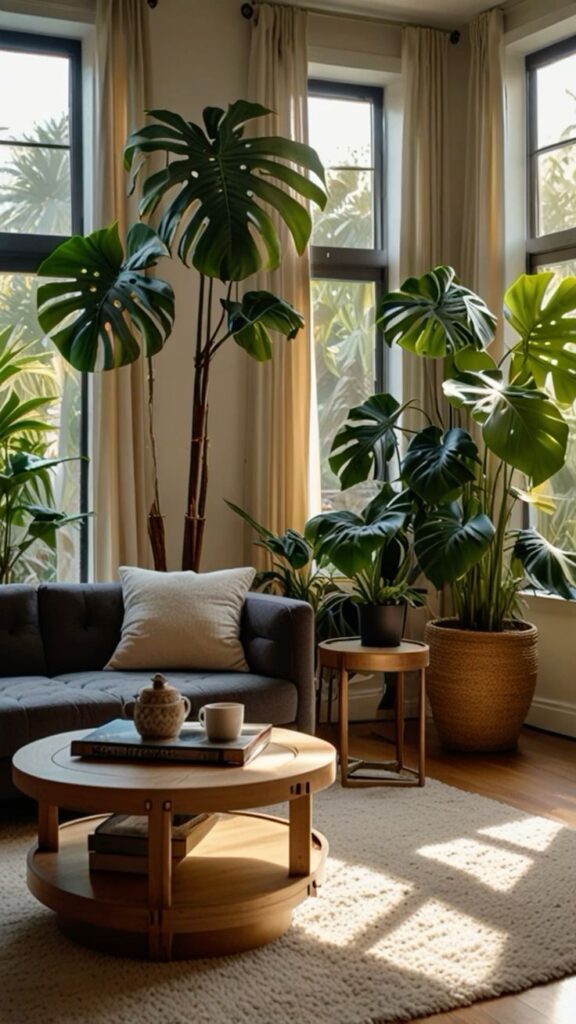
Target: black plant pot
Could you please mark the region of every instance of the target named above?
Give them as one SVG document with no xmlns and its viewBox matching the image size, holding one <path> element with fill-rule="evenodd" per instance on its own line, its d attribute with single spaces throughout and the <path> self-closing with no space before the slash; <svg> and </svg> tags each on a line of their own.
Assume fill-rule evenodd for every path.
<svg viewBox="0 0 576 1024">
<path fill-rule="evenodd" d="M 407 608 L 407 604 L 392 605 L 359 604 L 358 608 L 359 628 L 362 646 L 379 647 L 394 647 L 400 645 L 404 629 Z"/>
</svg>

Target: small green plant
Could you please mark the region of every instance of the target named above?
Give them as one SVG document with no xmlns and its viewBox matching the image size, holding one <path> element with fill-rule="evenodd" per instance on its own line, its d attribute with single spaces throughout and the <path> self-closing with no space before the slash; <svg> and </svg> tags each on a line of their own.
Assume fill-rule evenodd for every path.
<svg viewBox="0 0 576 1024">
<path fill-rule="evenodd" d="M 30 353 L 30 345 L 14 343 L 11 327 L 0 332 L 0 583 L 9 583 L 34 577 L 32 559 L 34 543 L 39 542 L 55 552 L 57 530 L 83 520 L 83 515 L 69 516 L 55 508 L 51 473 L 55 467 L 70 459 L 50 457 L 48 437 L 55 427 L 43 416 L 56 397 L 46 389 L 47 366 L 43 357 Z M 22 389 L 18 387 L 19 376 L 28 380 L 36 374 L 41 375 L 45 393 L 34 397 L 22 396 Z"/>
<path fill-rule="evenodd" d="M 302 534 L 291 529 L 280 535 L 271 532 L 237 505 L 226 501 L 229 508 L 243 519 L 257 534 L 258 540 L 254 542 L 272 555 L 272 569 L 257 573 L 254 584 L 258 590 L 308 602 L 312 606 L 315 617 L 317 642 L 331 637 L 354 635 L 356 631 L 356 620 L 349 592 L 342 588 L 325 565 L 315 563 L 312 546 Z"/>
</svg>

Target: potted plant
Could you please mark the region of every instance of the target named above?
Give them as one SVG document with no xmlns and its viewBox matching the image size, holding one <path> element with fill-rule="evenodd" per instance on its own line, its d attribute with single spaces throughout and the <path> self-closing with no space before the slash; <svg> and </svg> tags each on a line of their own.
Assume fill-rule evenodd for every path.
<svg viewBox="0 0 576 1024">
<path fill-rule="evenodd" d="M 550 505 L 540 492 L 544 483 L 564 465 L 569 429 L 562 410 L 576 399 L 576 278 L 565 278 L 550 292 L 552 274 L 521 275 L 505 294 L 505 317 L 518 336 L 497 365 L 485 349 L 493 337 L 496 320 L 479 297 L 459 283 L 451 267 L 439 267 L 418 279 L 408 279 L 399 291 L 384 296 L 377 317 L 387 345 L 397 344 L 425 359 L 444 359 L 443 391 L 449 404 L 445 414 L 437 404 L 434 423 L 422 413 L 423 428 L 416 431 L 402 425 L 402 415 L 413 402 L 400 406 L 390 395 L 378 395 L 350 412 L 349 419 L 334 441 L 331 463 L 345 488 L 379 471 L 400 448 L 402 436 L 409 441 L 400 459 L 400 477 L 413 503 L 414 549 L 420 570 L 437 589 L 450 588 L 454 616 L 427 624 L 425 637 L 432 650 L 427 689 L 439 734 L 446 746 L 464 751 L 513 749 L 533 696 L 537 671 L 537 629 L 520 616 L 521 590 L 526 586 L 568 599 L 576 597 L 576 554 L 556 548 L 534 528 L 520 522 L 518 508 Z"/>
<path fill-rule="evenodd" d="M 0 584 L 20 582 L 38 578 L 46 568 L 45 563 L 32 555 L 39 542 L 47 552 L 55 552 L 57 533 L 62 528 L 81 521 L 86 515 L 68 515 L 55 508 L 51 474 L 55 467 L 71 459 L 50 456 L 48 436 L 55 428 L 44 415 L 56 396 L 50 387 L 50 373 L 41 355 L 30 353 L 30 346 L 14 340 L 12 328 L 7 328 L 0 333 Z M 27 390 L 23 381 L 42 378 L 42 394 L 38 395 L 38 388 Z"/>
<path fill-rule="evenodd" d="M 363 646 L 394 647 L 401 643 L 408 605 L 421 607 L 425 602 L 422 590 L 413 586 L 414 562 L 411 538 L 412 504 L 409 495 L 395 492 L 390 484 L 384 484 L 374 499 L 358 514 L 346 509 L 319 514 L 306 524 L 305 533 L 317 559 L 331 564 L 349 580 L 352 600 L 357 606 L 361 642 Z"/>
<path fill-rule="evenodd" d="M 141 174 L 149 156 L 160 155 L 164 166 L 144 179 L 139 209 L 142 218 L 152 219 L 162 207 L 157 231 L 145 223 L 132 224 L 123 247 L 116 225 L 63 242 L 41 265 L 38 274 L 51 280 L 38 289 L 38 320 L 67 360 L 80 371 L 111 370 L 135 361 L 143 352 L 149 363 L 149 421 L 155 477 L 155 498 L 149 517 L 149 533 L 157 569 L 166 569 L 163 520 L 160 505 L 153 420 L 153 386 L 152 357 L 162 349 L 174 324 L 174 295 L 170 284 L 148 275 L 162 257 L 169 257 L 175 245 L 179 260 L 199 274 L 197 318 L 193 335 L 194 365 L 187 507 L 185 517 L 182 568 L 199 570 L 204 536 L 208 479 L 208 420 L 210 372 L 215 355 L 230 338 L 258 362 L 272 359 L 272 332 L 292 340 L 304 324 L 301 315 L 286 301 L 266 291 L 249 290 L 238 296 L 238 284 L 260 270 L 274 270 L 281 261 L 280 241 L 271 213 L 287 226 L 299 255 L 305 251 L 312 227 L 306 201 L 325 207 L 324 170 L 313 148 L 279 136 L 255 138 L 245 135 L 246 124 L 272 112 L 260 105 L 239 99 L 225 110 L 211 106 L 203 110 L 203 127 L 188 121 L 179 114 L 164 110 L 148 111 L 152 122 L 129 135 L 125 149 L 125 167 L 131 172 L 130 189 Z"/>
<path fill-rule="evenodd" d="M 280 535 L 273 533 L 232 502 L 225 501 L 229 508 L 243 519 L 254 531 L 258 537 L 256 544 L 269 552 L 272 557 L 272 568 L 257 573 L 253 585 L 255 589 L 307 602 L 313 607 L 317 643 L 330 638 L 354 635 L 356 627 L 355 617 L 348 592 L 341 588 L 328 566 L 315 560 L 312 546 L 305 537 L 296 530 L 290 529 Z"/>
</svg>

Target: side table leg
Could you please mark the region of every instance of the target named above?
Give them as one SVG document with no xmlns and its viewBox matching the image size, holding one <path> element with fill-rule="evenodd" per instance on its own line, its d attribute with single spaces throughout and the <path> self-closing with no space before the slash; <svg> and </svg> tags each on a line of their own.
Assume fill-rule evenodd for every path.
<svg viewBox="0 0 576 1024">
<path fill-rule="evenodd" d="M 309 789 L 309 784 L 306 784 L 306 792 L 290 800 L 289 805 L 289 875 L 295 875 L 306 876 L 310 874 L 311 864 L 312 799 Z"/>
<path fill-rule="evenodd" d="M 348 763 L 349 759 L 348 746 L 348 673 L 342 661 L 339 668 L 339 752 L 340 758 L 341 780 L 342 786 L 346 786 L 348 778 Z"/>
<path fill-rule="evenodd" d="M 40 801 L 38 807 L 38 850 L 47 851 L 57 852 L 59 847 L 58 807 Z"/>
<path fill-rule="evenodd" d="M 426 739 L 425 735 L 426 725 L 426 700 L 425 677 L 425 668 L 420 669 L 419 688 L 419 731 L 418 754 L 418 769 L 419 785 L 424 787 L 425 781 L 425 757 Z"/>
<path fill-rule="evenodd" d="M 170 800 L 161 804 L 147 800 L 146 807 L 148 818 L 148 894 L 150 913 L 149 944 L 149 957 L 154 960 L 171 960 L 172 934 L 163 931 L 163 909 L 171 907 L 172 897 L 172 868 L 171 845 L 172 817 Z"/>
<path fill-rule="evenodd" d="M 396 672 L 396 679 L 395 707 L 396 717 L 396 753 L 399 773 L 403 769 L 404 765 L 404 672 Z"/>
</svg>

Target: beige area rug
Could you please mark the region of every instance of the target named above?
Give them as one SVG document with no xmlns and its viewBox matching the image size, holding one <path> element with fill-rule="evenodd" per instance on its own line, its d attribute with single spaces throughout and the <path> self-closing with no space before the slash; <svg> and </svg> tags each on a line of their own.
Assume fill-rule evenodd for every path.
<svg viewBox="0 0 576 1024">
<path fill-rule="evenodd" d="M 0 1021 L 15 1024 L 382 1024 L 446 1010 L 576 972 L 576 830 L 429 780 L 424 790 L 363 789 L 343 790 L 336 786 L 316 798 L 315 823 L 330 839 L 331 851 L 326 882 L 318 899 L 310 899 L 295 912 L 293 926 L 285 936 L 265 948 L 231 958 L 161 964 L 123 960 L 84 950 L 59 934 L 53 914 L 35 901 L 25 888 L 24 855 L 33 833 L 29 823 L 3 825 L 0 852 Z"/>
</svg>

